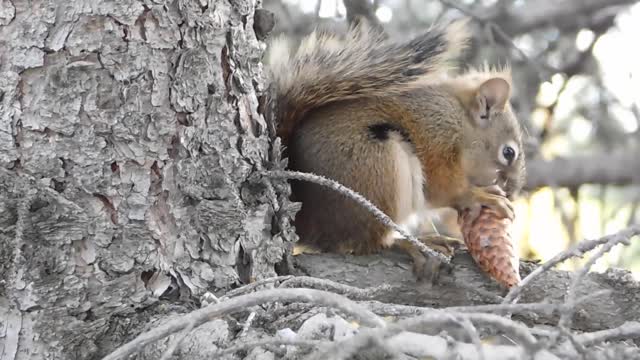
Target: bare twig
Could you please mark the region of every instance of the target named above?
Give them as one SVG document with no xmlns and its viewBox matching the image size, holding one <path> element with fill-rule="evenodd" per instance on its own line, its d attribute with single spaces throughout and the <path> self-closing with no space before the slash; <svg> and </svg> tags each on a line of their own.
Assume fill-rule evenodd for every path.
<svg viewBox="0 0 640 360">
<path fill-rule="evenodd" d="M 509 334 L 517 338 L 527 350 L 534 354 L 538 349 L 538 345 L 536 340 L 530 332 L 528 328 L 516 322 L 498 315 L 482 313 L 453 313 L 446 311 L 436 312 L 400 321 L 396 324 L 404 330 L 417 331 L 425 325 L 432 326 L 438 324 L 443 324 L 451 323 L 452 320 L 451 315 L 459 319 L 466 319 L 477 325 L 487 326 L 492 328 Z"/>
<path fill-rule="evenodd" d="M 257 313 L 252 311 L 247 318 L 239 335 L 238 334 L 238 338 L 245 336 L 249 329 Z"/>
<path fill-rule="evenodd" d="M 617 328 L 609 329 L 588 333 L 581 334 L 576 336 L 576 340 L 583 344 L 585 346 L 590 346 L 599 343 L 609 341 L 627 339 L 640 338 L 640 323 L 636 321 L 631 322 L 627 322 Z"/>
<path fill-rule="evenodd" d="M 452 0 L 441 0 L 439 1 L 449 7 L 454 8 L 464 14 L 472 18 L 484 27 L 488 31 L 488 35 L 493 39 L 493 34 L 497 35 L 501 42 L 516 51 L 523 60 L 536 70 L 536 74 L 540 80 L 548 77 L 551 73 L 556 72 L 550 70 L 547 64 L 542 65 L 528 56 L 516 45 L 508 34 L 504 32 L 498 24 L 490 20 L 488 16 L 475 12 L 468 8 Z"/>
<path fill-rule="evenodd" d="M 220 299 L 210 292 L 207 292 L 203 294 L 200 300 L 201 302 L 201 307 L 204 307 L 212 303 L 220 303 Z"/>
<path fill-rule="evenodd" d="M 627 219 L 627 226 L 630 226 L 636 222 L 636 215 L 640 206 L 640 192 L 637 192 L 633 199 L 633 200 L 631 204 L 631 210 Z"/>
<path fill-rule="evenodd" d="M 249 341 L 234 345 L 225 349 L 222 349 L 217 352 L 213 354 L 212 359 L 216 358 L 216 356 L 221 356 L 227 354 L 234 353 L 243 350 L 258 347 L 270 345 L 274 345 L 278 346 L 283 345 L 287 345 L 305 347 L 319 347 L 330 343 L 328 341 L 310 340 L 295 339 L 273 338 L 263 339 L 255 341 Z"/>
<path fill-rule="evenodd" d="M 322 360 L 327 359 L 338 360 L 347 359 L 351 356 L 357 353 L 362 349 L 368 348 L 375 344 L 380 342 L 387 338 L 400 332 L 400 330 L 395 327 L 393 328 L 388 328 L 383 331 L 379 331 L 378 329 L 363 329 L 356 335 L 346 340 L 330 344 L 325 350 L 316 352 L 307 357 L 306 360 Z"/>
<path fill-rule="evenodd" d="M 566 310 L 561 315 L 559 322 L 559 326 L 567 329 L 571 327 L 572 319 L 575 307 L 574 305 L 577 294 L 577 290 L 581 281 L 586 275 L 594 264 L 599 259 L 617 245 L 621 244 L 629 245 L 631 237 L 640 233 L 640 228 L 635 229 L 635 233 L 619 233 L 614 236 L 610 237 L 608 242 L 603 245 L 587 262 L 580 270 L 575 272 L 565 300 L 565 302 L 568 306 Z"/>
<path fill-rule="evenodd" d="M 626 238 L 628 239 L 639 234 L 640 234 L 640 226 L 632 226 L 617 233 L 606 236 L 596 240 L 585 240 L 580 242 L 574 246 L 558 254 L 537 268 L 524 278 L 518 286 L 512 288 L 504 299 L 502 303 L 508 303 L 513 301 L 519 296 L 522 291 L 530 282 L 541 274 L 547 271 L 567 259 L 582 255 L 600 245 L 606 244 L 616 238 Z"/>
<path fill-rule="evenodd" d="M 510 6 L 503 14 L 495 13 L 489 15 L 490 19 L 500 23 L 507 32 L 513 36 L 531 32 L 542 27 L 552 26 L 563 31 L 572 31 L 591 26 L 593 21 L 600 22 L 599 16 L 594 15 L 607 7 L 612 8 L 632 4 L 638 0 L 577 0 L 560 2 L 553 0 L 538 0 L 531 2 L 525 2 L 518 6 Z"/>
<path fill-rule="evenodd" d="M 391 285 L 385 284 L 371 288 L 366 288 L 364 289 L 338 283 L 330 280 L 322 279 L 306 276 L 297 276 L 283 282 L 280 286 L 282 288 L 310 288 L 334 292 L 354 300 L 368 299 L 383 291 L 388 291 Z"/>
<path fill-rule="evenodd" d="M 556 311 L 561 311 L 568 306 L 574 307 L 594 298 L 611 294 L 612 290 L 600 290 L 577 298 L 573 304 L 553 304 L 546 302 L 522 304 L 505 303 L 499 304 L 476 305 L 468 306 L 461 306 L 449 307 L 442 309 L 444 310 L 462 312 L 481 312 L 504 313 L 516 313 L 535 312 L 539 314 L 551 314 Z"/>
<path fill-rule="evenodd" d="M 394 347 L 389 344 L 388 339 L 383 339 L 380 337 L 374 337 L 376 336 L 370 338 L 371 348 L 378 350 L 375 353 L 383 355 L 387 358 L 398 359 L 402 356 L 402 352 L 398 348 Z"/>
<path fill-rule="evenodd" d="M 460 325 L 460 321 L 468 321 L 473 324 L 487 326 L 507 333 L 517 338 L 529 354 L 535 354 L 540 347 L 536 340 L 526 327 L 506 318 L 497 315 L 477 313 L 454 313 L 446 311 L 436 310 L 417 317 L 401 320 L 382 329 L 364 329 L 350 339 L 333 344 L 323 351 L 314 353 L 310 359 L 344 359 L 365 347 L 373 341 L 381 341 L 404 331 L 420 332 L 425 326 L 432 327 L 441 327 L 447 325 Z"/>
<path fill-rule="evenodd" d="M 416 238 L 394 222 L 390 217 L 383 212 L 372 203 L 360 194 L 335 181 L 318 175 L 294 171 L 288 171 L 277 170 L 265 172 L 265 175 L 270 177 L 291 179 L 307 181 L 328 187 L 352 199 L 368 210 L 380 221 L 385 225 L 395 231 L 418 248 L 423 254 L 434 257 L 446 263 L 451 262 L 449 257 L 430 248 Z"/>
<path fill-rule="evenodd" d="M 542 65 L 536 61 L 532 59 L 521 49 L 514 43 L 510 36 L 505 33 L 499 25 L 493 22 L 487 22 L 485 26 L 498 36 L 501 41 L 506 44 L 517 52 L 521 58 L 523 60 L 528 63 L 531 67 L 535 69 L 539 80 L 544 80 L 542 79 L 547 78 L 552 74 L 556 72 L 556 69 L 552 69 L 547 63 Z"/>
<path fill-rule="evenodd" d="M 572 333 L 571 330 L 563 326 L 559 325 L 557 328 L 558 332 L 553 338 L 560 339 L 562 335 L 569 339 L 569 340 L 573 346 L 573 348 L 585 358 L 588 352 L 584 345 L 577 340 L 575 334 Z"/>
<path fill-rule="evenodd" d="M 388 304 L 374 301 L 359 302 L 373 312 L 381 316 L 412 316 L 425 314 L 436 311 L 446 311 L 456 313 L 467 313 L 471 312 L 482 313 L 501 313 L 510 312 L 518 314 L 520 313 L 535 312 L 541 314 L 550 314 L 563 308 L 564 304 L 537 303 L 515 304 L 494 304 L 466 306 L 457 306 L 439 309 L 396 304 Z"/>
<path fill-rule="evenodd" d="M 319 290 L 305 289 L 271 289 L 241 296 L 200 309 L 141 334 L 133 340 L 117 349 L 102 360 L 109 360 L 122 359 L 154 341 L 158 340 L 183 329 L 192 324 L 197 327 L 203 323 L 221 316 L 244 310 L 250 307 L 269 302 L 293 302 L 314 303 L 320 305 L 334 307 L 355 318 L 367 326 L 382 327 L 386 326 L 385 322 L 375 314 L 352 301 L 342 296 Z"/>
<path fill-rule="evenodd" d="M 476 347 L 479 359 L 484 360 L 486 359 L 483 347 L 480 338 L 476 329 L 469 319 L 460 319 L 459 324 L 465 331 L 468 335 L 473 345 Z"/>
<path fill-rule="evenodd" d="M 178 346 L 184 339 L 195 327 L 195 323 L 191 322 L 180 334 L 176 336 L 165 351 L 160 360 L 169 360 L 173 355 Z"/>
<path fill-rule="evenodd" d="M 507 313 L 511 314 L 516 313 L 520 313 L 535 312 L 539 314 L 550 314 L 561 309 L 563 305 L 561 304 L 554 304 L 542 302 L 540 303 L 514 304 L 493 304 L 469 306 L 459 306 L 444 308 L 443 310 L 455 312 L 470 312 L 495 313 L 499 314 L 503 313 Z M 523 306 L 516 306 L 521 305 Z"/>
<path fill-rule="evenodd" d="M 364 18 L 369 25 L 373 27 L 382 32 L 384 30 L 377 18 L 375 14 L 375 9 L 374 5 L 368 0 L 344 0 L 343 3 L 345 7 L 347 14 L 347 20 L 350 25 L 358 25 Z"/>
<path fill-rule="evenodd" d="M 314 12 L 316 20 L 320 18 L 320 11 L 322 6 L 323 0 L 318 0 L 315 7 Z"/>
<path fill-rule="evenodd" d="M 440 2 L 447 6 L 451 8 L 453 8 L 468 16 L 473 18 L 477 21 L 481 22 L 485 22 L 487 20 L 486 17 L 479 13 L 477 13 L 470 9 L 452 0 L 440 0 Z"/>
<path fill-rule="evenodd" d="M 295 276 L 289 275 L 285 276 L 279 276 L 263 279 L 243 286 L 230 291 L 225 294 L 222 298 L 223 300 L 229 298 L 241 295 L 252 291 L 261 286 L 269 284 L 289 280 Z"/>
<path fill-rule="evenodd" d="M 402 332 L 386 340 L 393 347 L 398 348 L 408 355 L 402 358 L 419 359 L 478 360 L 478 355 L 475 345 L 462 342 L 457 342 L 450 337 L 445 335 L 439 336 L 434 336 L 409 332 Z M 487 359 L 496 360 L 532 359 L 541 360 L 559 360 L 558 357 L 546 350 L 541 350 L 534 356 L 519 346 L 483 344 L 483 350 Z"/>
</svg>

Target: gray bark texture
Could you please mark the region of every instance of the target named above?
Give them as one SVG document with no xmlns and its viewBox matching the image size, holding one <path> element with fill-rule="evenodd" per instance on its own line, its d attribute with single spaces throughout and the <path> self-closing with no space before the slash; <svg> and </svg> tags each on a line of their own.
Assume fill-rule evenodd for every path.
<svg viewBox="0 0 640 360">
<path fill-rule="evenodd" d="M 272 149 L 269 129 L 259 109 L 259 97 L 264 90 L 260 60 L 264 45 L 257 40 L 252 23 L 257 0 L 145 1 L 37 1 L 5 0 L 0 3 L 0 359 L 98 359 L 128 338 L 137 334 L 154 314 L 173 310 L 157 308 L 163 298 L 189 300 L 200 295 L 275 274 L 274 265 L 280 262 L 294 235 L 288 224 L 294 209 L 287 206 L 288 186 L 283 182 L 267 188 L 249 177 L 259 170 L 280 167 L 278 144 Z"/>
<path fill-rule="evenodd" d="M 299 205 L 288 202 L 289 187 L 285 180 L 269 180 L 258 175 L 260 171 L 284 169 L 279 141 L 274 140 L 273 124 L 263 114 L 266 86 L 261 63 L 265 37 L 273 25 L 273 15 L 258 10 L 261 0 L 142 0 L 48 1 L 0 0 L 0 360 L 33 359 L 92 359 L 136 353 L 136 359 L 158 359 L 174 350 L 178 359 L 211 359 L 227 350 L 227 358 L 272 359 L 291 348 L 246 346 L 239 352 L 236 347 L 278 334 L 284 341 L 322 339 L 314 334 L 331 332 L 333 340 L 352 333 L 351 325 L 340 317 L 326 316 L 324 307 L 338 307 L 344 314 L 364 312 L 328 293 L 301 291 L 256 293 L 240 302 L 238 292 L 251 293 L 253 287 L 269 285 L 279 266 L 362 289 L 388 283 L 359 304 L 386 315 L 397 304 L 438 307 L 499 302 L 500 290 L 463 253 L 455 257 L 453 270 L 433 286 L 414 282 L 408 258 L 392 253 L 357 258 L 329 254 L 286 257 L 296 236 L 290 223 Z M 587 331 L 606 329 L 640 318 L 638 284 L 625 271 L 588 275 L 577 292 L 578 297 L 602 290 L 613 291 L 606 297 L 593 297 L 579 305 L 572 328 Z M 571 279 L 568 273 L 548 271 L 523 292 L 521 302 L 563 299 Z M 517 315 L 530 324 L 555 324 L 558 314 Z M 445 354 L 449 340 L 417 337 L 412 343 L 426 345 L 411 353 L 422 354 L 437 340 Z M 200 312 L 215 309 L 198 324 L 186 322 L 184 314 L 201 307 Z M 411 337 L 396 338 L 395 348 L 411 346 Z M 547 0 L 545 7 L 565 17 L 567 12 Z M 524 31 L 544 21 L 539 20 L 511 31 Z M 596 0 L 585 2 L 585 13 L 595 6 Z M 488 350 L 508 355 L 509 351 L 496 347 Z M 463 346 L 472 357 L 474 348 L 470 343 Z M 370 348 L 373 341 L 366 338 L 361 348 Z M 523 264 L 523 275 L 534 267 Z M 294 327 L 300 338 L 290 338 Z M 326 326 L 329 317 L 335 326 Z"/>
<path fill-rule="evenodd" d="M 382 283 L 390 284 L 389 288 L 378 291 L 372 299 L 386 303 L 438 308 L 460 306 L 500 303 L 505 291 L 493 280 L 482 273 L 466 251 L 461 251 L 452 259 L 452 272 L 442 273 L 437 284 L 417 283 L 411 272 L 411 262 L 406 255 L 389 252 L 380 255 L 360 256 L 337 255 L 333 254 L 299 255 L 295 257 L 295 263 L 303 275 L 335 281 L 342 284 L 366 288 L 378 286 Z M 589 273 L 581 283 L 577 291 L 578 297 L 587 296 L 607 289 L 610 293 L 589 298 L 577 306 L 572 328 L 581 331 L 593 331 L 620 326 L 626 321 L 640 321 L 640 283 L 634 280 L 630 272 L 622 270 L 611 269 L 604 273 Z M 561 304 L 571 283 L 572 272 L 554 270 L 546 272 L 523 290 L 519 303 L 541 303 L 545 301 Z M 522 319 L 530 325 L 541 324 L 555 325 L 558 320 L 558 314 L 532 313 Z M 521 277 L 527 276 L 537 265 L 532 263 L 521 261 L 520 268 Z"/>
</svg>

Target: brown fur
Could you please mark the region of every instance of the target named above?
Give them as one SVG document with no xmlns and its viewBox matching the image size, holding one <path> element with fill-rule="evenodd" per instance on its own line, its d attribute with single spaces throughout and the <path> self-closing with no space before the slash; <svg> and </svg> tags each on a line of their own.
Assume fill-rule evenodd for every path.
<svg viewBox="0 0 640 360">
<path fill-rule="evenodd" d="M 461 20 L 446 26 L 434 26 L 419 37 L 399 44 L 386 42 L 381 33 L 363 22 L 349 30 L 344 39 L 328 34 L 313 33 L 303 39 L 296 53 L 292 55 L 285 38 L 278 38 L 271 43 L 267 60 L 273 76 L 274 94 L 278 118 L 277 134 L 287 143 L 289 136 L 308 111 L 332 102 L 375 96 L 386 96 L 420 86 L 433 80 L 449 69 L 449 63 L 459 55 L 466 45 L 469 35 L 466 25 L 467 20 Z"/>
<path fill-rule="evenodd" d="M 498 77 L 511 84 L 509 73 L 492 70 L 476 70 L 454 77 L 444 76 L 444 64 L 459 52 L 466 39 L 459 25 L 448 28 L 436 28 L 420 42 L 408 42 L 400 45 L 386 44 L 368 33 L 357 35 L 347 45 L 335 39 L 311 37 L 293 58 L 275 60 L 275 81 L 279 121 L 278 132 L 288 149 L 290 168 L 322 175 L 339 182 L 363 195 L 398 223 L 411 227 L 411 216 L 423 216 L 427 208 L 450 207 L 457 209 L 483 205 L 497 208 L 509 215 L 508 200 L 482 189 L 495 181 L 507 185 L 510 195 L 519 189 L 524 166 L 522 154 L 508 167 L 498 162 L 499 151 L 505 142 L 514 143 L 521 154 L 520 128 L 508 104 L 490 107 L 491 115 L 485 127 L 475 120 L 481 111 L 479 89 L 486 80 Z M 302 241 L 317 246 L 323 250 L 364 254 L 374 252 L 393 243 L 393 233 L 355 202 L 332 190 L 312 183 L 296 181 L 292 183 L 294 200 L 303 202 L 295 224 Z M 404 58 L 415 59 L 417 53 L 427 56 L 415 63 Z M 429 48 L 429 41 L 441 41 L 435 50 Z M 369 58 L 373 54 L 381 54 L 379 58 Z"/>
</svg>

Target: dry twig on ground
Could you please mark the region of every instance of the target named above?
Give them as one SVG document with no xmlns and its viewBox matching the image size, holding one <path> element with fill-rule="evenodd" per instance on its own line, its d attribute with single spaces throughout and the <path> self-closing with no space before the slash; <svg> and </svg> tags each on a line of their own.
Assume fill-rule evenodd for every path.
<svg viewBox="0 0 640 360">
<path fill-rule="evenodd" d="M 310 302 L 320 305 L 334 307 L 355 318 L 368 326 L 385 326 L 385 322 L 376 315 L 352 301 L 339 295 L 323 291 L 308 289 L 270 289 L 237 297 L 227 301 L 210 305 L 205 308 L 197 310 L 178 319 L 169 322 L 140 335 L 133 340 L 117 349 L 103 360 L 109 360 L 122 359 L 149 344 L 176 332 L 184 329 L 192 324 L 196 327 L 207 321 L 232 313 L 245 310 L 253 306 L 269 302 Z"/>
</svg>

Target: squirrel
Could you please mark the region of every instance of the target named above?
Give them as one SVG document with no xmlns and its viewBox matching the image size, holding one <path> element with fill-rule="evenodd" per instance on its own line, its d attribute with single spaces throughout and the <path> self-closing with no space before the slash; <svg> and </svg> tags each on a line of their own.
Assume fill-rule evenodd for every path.
<svg viewBox="0 0 640 360">
<path fill-rule="evenodd" d="M 523 185 L 525 172 L 521 127 L 510 105 L 512 80 L 510 67 L 472 69 L 457 75 L 447 74 L 455 68 L 450 64 L 461 55 L 469 40 L 468 20 L 464 19 L 445 25 L 435 26 L 413 39 L 399 43 L 390 42 L 381 32 L 362 23 L 349 29 L 345 37 L 315 31 L 302 40 L 296 52 L 292 53 L 286 37 L 272 39 L 267 59 L 274 87 L 270 100 L 275 105 L 276 133 L 282 140 L 290 169 L 325 176 L 358 192 L 427 245 L 449 255 L 462 243 L 458 240 L 425 231 L 431 209 L 452 208 L 458 211 L 470 210 L 475 218 L 484 205 L 513 220 L 514 212 L 511 201 Z M 362 206 L 332 190 L 310 182 L 292 181 L 292 199 L 303 204 L 293 223 L 301 242 L 325 251 L 361 255 L 370 254 L 395 245 L 413 257 L 413 269 L 418 278 L 436 276 L 442 262 L 425 258 L 415 246 L 381 223 Z"/>
</svg>

